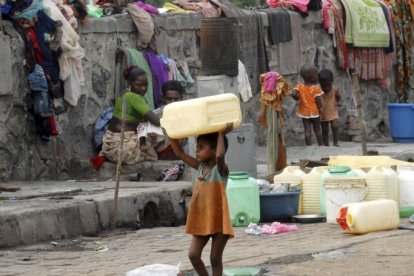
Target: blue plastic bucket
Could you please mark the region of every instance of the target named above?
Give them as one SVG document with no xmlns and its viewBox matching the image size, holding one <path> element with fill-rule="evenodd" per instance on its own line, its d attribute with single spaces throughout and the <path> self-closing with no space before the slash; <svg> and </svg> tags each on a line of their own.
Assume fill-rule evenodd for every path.
<svg viewBox="0 0 414 276">
<path fill-rule="evenodd" d="M 394 142 L 414 142 L 414 104 L 410 103 L 404 103 L 400 104 L 394 103 L 392 104 L 388 104 L 391 136 Z"/>
</svg>

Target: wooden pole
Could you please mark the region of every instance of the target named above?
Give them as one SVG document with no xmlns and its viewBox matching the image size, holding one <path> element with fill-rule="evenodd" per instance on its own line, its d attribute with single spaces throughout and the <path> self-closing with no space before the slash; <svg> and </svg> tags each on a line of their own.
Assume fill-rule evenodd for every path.
<svg viewBox="0 0 414 276">
<path fill-rule="evenodd" d="M 126 104 L 126 99 L 124 96 L 122 104 L 121 128 L 120 143 L 118 150 L 117 164 L 116 171 L 116 183 L 114 197 L 113 203 L 112 218 L 112 223 L 111 227 L 115 229 L 117 221 L 118 205 L 118 200 L 119 188 L 120 180 L 121 168 L 123 156 L 124 134 L 125 122 Z"/>
<path fill-rule="evenodd" d="M 367 146 L 366 141 L 367 137 L 366 130 L 366 124 L 364 118 L 364 114 L 361 102 L 361 92 L 359 82 L 359 78 L 357 73 L 350 69 L 351 70 L 349 70 L 352 76 L 353 90 L 353 98 L 357 111 L 357 118 L 360 125 L 360 133 L 361 137 L 362 151 L 363 155 L 367 155 Z"/>
</svg>

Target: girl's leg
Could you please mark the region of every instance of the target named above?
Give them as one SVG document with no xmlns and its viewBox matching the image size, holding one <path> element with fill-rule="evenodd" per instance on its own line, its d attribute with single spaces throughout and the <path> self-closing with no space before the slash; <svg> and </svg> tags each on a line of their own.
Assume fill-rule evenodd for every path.
<svg viewBox="0 0 414 276">
<path fill-rule="evenodd" d="M 311 123 L 310 119 L 302 118 L 302 122 L 304 127 L 305 141 L 306 145 L 309 146 L 311 145 Z"/>
<path fill-rule="evenodd" d="M 322 133 L 323 141 L 325 146 L 329 146 L 329 122 L 327 121 L 321 121 Z"/>
<path fill-rule="evenodd" d="M 197 236 L 193 235 L 192 241 L 189 249 L 188 256 L 194 268 L 198 274 L 198 275 L 203 276 L 208 276 L 208 273 L 204 264 L 201 258 L 203 248 L 204 248 L 208 241 L 210 237 L 208 236 Z"/>
<path fill-rule="evenodd" d="M 212 268 L 212 275 L 215 276 L 221 276 L 223 273 L 223 268 L 222 257 L 224 249 L 228 240 L 228 235 L 224 235 L 221 233 L 217 233 L 212 236 L 212 243 L 210 259 Z"/>
<path fill-rule="evenodd" d="M 313 126 L 313 130 L 317 139 L 318 145 L 321 146 L 323 145 L 322 133 L 321 128 L 320 119 L 319 117 L 317 118 L 312 118 L 311 121 Z"/>
<path fill-rule="evenodd" d="M 333 135 L 333 140 L 334 146 L 339 146 L 339 137 L 338 124 L 338 120 L 335 120 L 331 121 L 331 127 Z"/>
</svg>

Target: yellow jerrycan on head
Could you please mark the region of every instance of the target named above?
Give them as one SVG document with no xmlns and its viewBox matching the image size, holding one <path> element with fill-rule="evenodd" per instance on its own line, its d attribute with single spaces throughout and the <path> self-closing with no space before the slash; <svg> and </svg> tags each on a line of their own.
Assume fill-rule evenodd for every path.
<svg viewBox="0 0 414 276">
<path fill-rule="evenodd" d="M 229 93 L 199 98 L 172 103 L 165 106 L 160 123 L 167 133 L 170 138 L 177 139 L 209 133 L 216 132 L 224 128 L 228 122 L 233 122 L 233 128 L 236 128 L 240 126 L 242 121 L 242 116 L 239 99 L 236 95 Z"/>
</svg>

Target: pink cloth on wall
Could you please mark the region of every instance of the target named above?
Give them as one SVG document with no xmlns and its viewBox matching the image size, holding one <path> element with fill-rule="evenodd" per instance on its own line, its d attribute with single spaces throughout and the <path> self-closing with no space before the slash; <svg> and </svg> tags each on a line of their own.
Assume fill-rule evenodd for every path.
<svg viewBox="0 0 414 276">
<path fill-rule="evenodd" d="M 277 80 L 277 79 L 280 75 L 279 73 L 272 71 L 265 73 L 264 84 L 264 88 L 267 93 L 272 93 L 276 90 Z"/>
<path fill-rule="evenodd" d="M 296 8 L 302 12 L 306 13 L 307 11 L 307 7 L 310 1 L 311 0 L 267 0 L 267 2 L 269 6 L 274 8 L 281 7 L 287 7 L 292 6 Z"/>
</svg>

